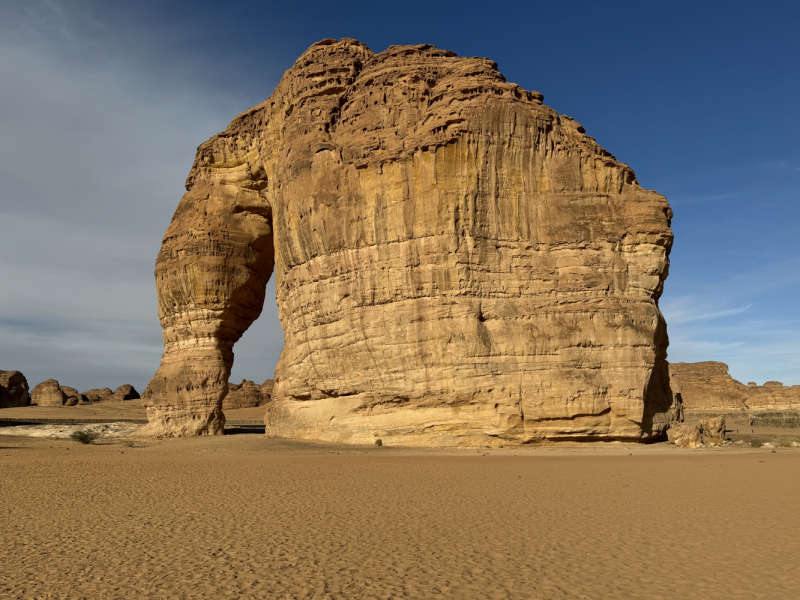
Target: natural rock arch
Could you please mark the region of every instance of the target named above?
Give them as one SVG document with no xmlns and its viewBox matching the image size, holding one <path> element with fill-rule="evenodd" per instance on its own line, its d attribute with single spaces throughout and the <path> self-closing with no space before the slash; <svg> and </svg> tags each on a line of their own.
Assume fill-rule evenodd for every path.
<svg viewBox="0 0 800 600">
<path fill-rule="evenodd" d="M 492 60 L 460 57 L 429 45 L 394 46 L 377 55 L 355 39 L 314 43 L 285 74 L 270 99 L 238 116 L 226 130 L 201 146 L 155 265 L 165 349 L 162 364 L 143 395 L 153 433 L 173 435 L 222 434 L 225 419 L 221 411 L 236 342 L 262 309 L 266 284 L 274 268 L 280 317 L 285 341 L 266 418 L 267 434 L 362 443 L 447 444 L 525 443 L 541 439 L 655 439 L 663 433 L 673 404 L 666 365 L 667 329 L 657 304 L 668 268 L 671 211 L 665 197 L 640 187 L 632 170 L 597 145 L 577 122 L 542 105 L 542 96 L 505 81 Z"/>
</svg>

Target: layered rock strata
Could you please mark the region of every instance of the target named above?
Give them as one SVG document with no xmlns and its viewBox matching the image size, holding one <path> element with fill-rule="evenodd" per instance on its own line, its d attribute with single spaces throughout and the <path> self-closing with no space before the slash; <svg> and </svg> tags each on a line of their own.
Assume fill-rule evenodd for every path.
<svg viewBox="0 0 800 600">
<path fill-rule="evenodd" d="M 747 386 L 730 376 L 728 364 L 719 362 L 708 361 L 695 363 L 670 363 L 669 368 L 672 389 L 674 393 L 680 394 L 685 409 L 703 411 L 785 410 L 800 409 L 800 386 L 785 386 L 780 382 L 770 381 L 761 386 L 751 382 Z"/>
<path fill-rule="evenodd" d="M 18 371 L 0 371 L 0 408 L 9 408 L 27 406 L 30 402 L 30 398 L 28 384 L 24 375 Z"/>
<path fill-rule="evenodd" d="M 116 389 L 110 399 L 120 401 L 128 401 L 130 400 L 139 399 L 140 395 L 132 385 L 128 384 L 124 384 Z"/>
<path fill-rule="evenodd" d="M 665 197 L 641 188 L 632 170 L 598 145 L 577 122 L 544 106 L 541 95 L 507 82 L 490 59 L 461 57 L 429 45 L 394 46 L 377 55 L 355 39 L 317 42 L 286 72 L 270 99 L 238 116 L 227 129 L 201 146 L 155 265 L 165 349 L 161 365 L 142 396 L 154 435 L 221 434 L 234 344 L 261 311 L 267 279 L 275 272 L 278 308 L 285 341 L 266 418 L 267 434 L 360 443 L 449 444 L 502 444 L 552 440 L 651 440 L 663 435 L 673 405 L 666 362 L 667 332 L 658 304 L 668 269 L 671 211 Z"/>
</svg>

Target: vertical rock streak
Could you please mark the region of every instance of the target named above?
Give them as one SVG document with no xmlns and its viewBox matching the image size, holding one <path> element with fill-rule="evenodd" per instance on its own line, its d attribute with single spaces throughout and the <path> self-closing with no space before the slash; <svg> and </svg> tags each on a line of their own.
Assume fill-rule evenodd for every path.
<svg viewBox="0 0 800 600">
<path fill-rule="evenodd" d="M 220 433 L 224 422 L 220 407 L 233 358 L 232 346 L 261 311 L 265 286 L 274 266 L 279 311 L 285 341 L 266 418 L 269 434 L 366 443 L 379 436 L 385 443 L 428 444 L 529 442 L 541 439 L 650 439 L 663 433 L 672 400 L 666 363 L 666 326 L 657 305 L 668 270 L 671 212 L 665 197 L 640 187 L 632 170 L 597 145 L 577 122 L 542 105 L 542 96 L 505 81 L 494 63 L 484 58 L 462 58 L 429 45 L 392 47 L 376 56 L 360 42 L 348 39 L 316 43 L 287 71 L 269 100 L 237 117 L 226 130 L 200 147 L 183 197 L 167 233 L 155 268 L 166 353 L 144 396 L 154 432 L 170 434 Z"/>
</svg>

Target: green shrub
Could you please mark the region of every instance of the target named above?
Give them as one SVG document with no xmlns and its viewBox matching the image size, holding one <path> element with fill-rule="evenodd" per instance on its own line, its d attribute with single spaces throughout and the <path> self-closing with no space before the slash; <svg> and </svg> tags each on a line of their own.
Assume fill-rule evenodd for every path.
<svg viewBox="0 0 800 600">
<path fill-rule="evenodd" d="M 99 433 L 83 430 L 74 431 L 70 436 L 71 439 L 82 444 L 92 444 L 99 437 Z"/>
<path fill-rule="evenodd" d="M 758 448 L 762 446 L 762 441 L 759 439 L 755 439 L 751 440 L 751 446 L 754 448 Z"/>
</svg>

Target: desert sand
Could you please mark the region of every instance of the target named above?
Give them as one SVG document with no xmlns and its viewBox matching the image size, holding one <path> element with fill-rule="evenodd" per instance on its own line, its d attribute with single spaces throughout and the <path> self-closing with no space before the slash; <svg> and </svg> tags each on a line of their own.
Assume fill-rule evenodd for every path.
<svg viewBox="0 0 800 600">
<path fill-rule="evenodd" d="M 800 521 L 796 507 L 800 488 L 800 450 L 724 449 L 682 451 L 663 444 L 481 450 L 371 448 L 292 442 L 248 434 L 179 439 L 137 441 L 134 448 L 112 439 L 86 446 L 63 440 L 0 436 L 0 507 L 5 520 L 0 537 L 0 598 L 498 598 L 795 598 L 800 596 Z"/>
</svg>

